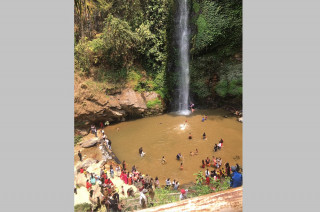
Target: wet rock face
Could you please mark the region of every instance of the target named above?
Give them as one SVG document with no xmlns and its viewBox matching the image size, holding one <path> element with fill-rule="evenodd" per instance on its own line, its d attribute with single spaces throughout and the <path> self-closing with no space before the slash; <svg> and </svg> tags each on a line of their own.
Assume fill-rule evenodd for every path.
<svg viewBox="0 0 320 212">
<path fill-rule="evenodd" d="M 101 94 L 93 95 L 85 90 L 87 88 L 79 88 L 85 91 L 75 93 L 75 104 L 74 102 L 75 109 L 74 111 L 75 127 L 78 128 L 81 126 L 87 126 L 93 123 L 97 123 L 101 122 L 105 123 L 106 121 L 113 122 L 117 122 L 127 120 L 133 118 L 139 118 L 147 116 L 161 114 L 165 108 L 163 103 L 159 106 L 152 108 L 148 108 L 147 105 L 148 101 L 153 101 L 162 98 L 155 92 L 145 92 L 141 93 L 137 92 L 132 89 L 128 88 L 122 89 L 120 93 L 120 91 L 115 92 L 111 95 Z"/>
</svg>

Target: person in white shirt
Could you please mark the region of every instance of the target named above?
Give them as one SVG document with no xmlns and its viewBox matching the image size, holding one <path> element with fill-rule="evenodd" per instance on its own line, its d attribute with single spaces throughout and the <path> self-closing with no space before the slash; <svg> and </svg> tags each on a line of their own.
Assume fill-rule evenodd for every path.
<svg viewBox="0 0 320 212">
<path fill-rule="evenodd" d="M 210 173 L 208 169 L 205 171 L 205 175 L 206 177 L 210 176 Z"/>
<path fill-rule="evenodd" d="M 146 208 L 147 206 L 148 200 L 145 194 L 146 192 L 147 194 L 147 190 L 145 189 L 143 189 L 141 193 L 140 191 L 140 201 L 139 199 L 140 203 L 140 204 L 142 208 Z"/>
<path fill-rule="evenodd" d="M 174 188 L 176 191 L 178 189 L 179 185 L 179 181 L 176 181 Z"/>
<path fill-rule="evenodd" d="M 164 188 L 170 188 L 171 184 L 170 178 L 169 177 L 166 181 L 166 187 Z"/>
</svg>

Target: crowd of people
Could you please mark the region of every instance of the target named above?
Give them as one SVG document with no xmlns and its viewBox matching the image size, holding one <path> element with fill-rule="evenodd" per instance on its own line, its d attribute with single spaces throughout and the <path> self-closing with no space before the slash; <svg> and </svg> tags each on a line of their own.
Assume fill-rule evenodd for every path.
<svg viewBox="0 0 320 212">
<path fill-rule="evenodd" d="M 131 197 L 129 196 L 134 196 L 134 191 L 131 187 L 125 191 L 122 185 L 120 189 L 115 186 L 112 180 L 116 176 L 122 180 L 124 184 L 135 186 L 140 193 L 139 202 L 142 208 L 146 208 L 149 201 L 148 196 L 150 197 L 152 202 L 155 194 L 154 189 L 160 188 L 159 177 L 152 178 L 151 176 L 140 173 L 135 165 L 132 166 L 131 171 L 127 169 L 127 165 L 124 160 L 121 165 L 117 164 L 110 164 L 109 169 L 104 166 L 101 170 L 99 175 L 89 172 L 83 168 L 78 169 L 79 173 L 84 174 L 87 179 L 86 182 L 86 188 L 88 191 L 91 199 L 93 195 L 93 191 L 92 186 L 98 184 L 101 190 L 102 197 L 97 197 L 96 204 L 92 211 L 97 211 L 103 205 L 112 211 L 120 211 L 122 207 L 119 198 L 119 191 L 124 196 Z M 212 160 L 208 157 L 204 160 L 202 162 L 201 168 L 207 168 L 205 172 L 206 184 L 209 185 L 212 177 L 215 180 L 231 177 L 230 187 L 237 187 L 242 185 L 242 175 L 240 166 L 237 164 L 231 167 L 227 161 L 222 167 L 222 158 L 212 156 Z M 168 177 L 165 183 L 165 188 L 168 189 L 178 190 L 180 185 L 178 180 L 171 181 Z M 111 151 L 111 140 L 107 138 L 103 129 L 103 124 L 101 130 L 103 145 Z M 213 151 L 216 152 L 222 149 L 224 141 L 221 138 L 217 145 L 215 143 Z M 182 200 L 187 198 L 188 189 L 181 189 L 179 199 Z M 183 155 L 179 152 L 176 156 L 176 160 L 182 160 L 180 164 L 180 170 L 183 170 Z M 96 128 L 93 124 L 91 127 L 91 133 L 98 137 Z M 143 147 L 139 147 L 139 153 L 140 157 L 144 157 L 146 153 L 143 151 Z M 190 156 L 198 155 L 199 153 L 198 148 L 194 151 L 190 151 Z M 165 165 L 167 162 L 164 156 L 161 159 L 161 164 Z M 202 122 L 207 121 L 207 116 L 202 116 Z M 82 160 L 82 155 L 79 150 L 78 155 L 81 162 Z M 205 141 L 207 138 L 205 131 L 202 136 Z M 189 133 L 188 139 L 192 139 L 191 133 Z M 75 194 L 77 194 L 77 190 L 75 186 Z M 214 168 L 211 170 L 208 168 Z"/>
</svg>

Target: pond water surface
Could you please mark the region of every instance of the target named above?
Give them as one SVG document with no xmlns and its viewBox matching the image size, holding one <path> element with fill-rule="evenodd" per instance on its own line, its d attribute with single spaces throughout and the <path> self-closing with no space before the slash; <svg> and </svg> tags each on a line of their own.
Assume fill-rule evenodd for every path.
<svg viewBox="0 0 320 212">
<path fill-rule="evenodd" d="M 172 113 L 125 122 L 106 127 L 105 132 L 112 142 L 112 150 L 121 161 L 125 160 L 128 164 L 128 168 L 131 172 L 131 167 L 135 164 L 139 171 L 145 174 L 149 174 L 154 178 L 158 176 L 162 186 L 167 178 L 179 180 L 180 184 L 195 182 L 194 173 L 204 169 L 200 168 L 202 159 L 205 160 L 207 156 L 212 160 L 212 156 L 221 157 L 223 163 L 228 162 L 232 165 L 238 164 L 242 167 L 242 124 L 234 117 L 223 118 L 226 114 L 230 115 L 230 113 L 220 109 L 215 110 L 198 110 L 189 116 L 178 116 Z M 215 153 L 213 150 L 214 144 L 219 142 L 222 137 L 224 141 L 223 148 Z M 141 146 L 146 154 L 144 157 L 140 157 L 138 151 Z M 190 156 L 190 151 L 195 151 L 196 147 L 200 153 L 194 156 Z M 176 154 L 181 153 L 183 157 L 182 161 L 176 160 Z M 161 163 L 162 155 L 166 158 L 167 164 L 163 165 Z M 205 132 L 207 136 L 207 140 L 202 140 L 202 134 Z M 208 117 L 206 121 L 202 122 L 201 120 L 204 114 Z M 180 171 L 180 163 L 183 162 L 184 169 Z M 188 136 L 191 132 L 193 139 L 189 140 Z M 187 124 L 183 126 L 186 120 Z M 213 168 L 208 169 L 213 171 Z"/>
</svg>

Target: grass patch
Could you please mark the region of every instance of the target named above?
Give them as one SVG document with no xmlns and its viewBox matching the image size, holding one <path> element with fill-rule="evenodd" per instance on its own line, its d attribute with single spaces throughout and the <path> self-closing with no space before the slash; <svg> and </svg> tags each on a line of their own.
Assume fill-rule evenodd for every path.
<svg viewBox="0 0 320 212">
<path fill-rule="evenodd" d="M 74 212 L 84 212 L 91 211 L 91 204 L 87 203 L 81 203 L 83 204 L 78 204 L 74 206 Z"/>
<path fill-rule="evenodd" d="M 81 135 L 75 135 L 74 138 L 74 146 L 80 142 L 82 140 L 83 136 Z"/>
<path fill-rule="evenodd" d="M 157 98 L 158 99 L 152 100 L 147 102 L 147 107 L 149 108 L 153 108 L 157 106 L 157 105 L 161 106 L 161 100 Z"/>
</svg>

